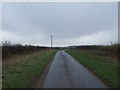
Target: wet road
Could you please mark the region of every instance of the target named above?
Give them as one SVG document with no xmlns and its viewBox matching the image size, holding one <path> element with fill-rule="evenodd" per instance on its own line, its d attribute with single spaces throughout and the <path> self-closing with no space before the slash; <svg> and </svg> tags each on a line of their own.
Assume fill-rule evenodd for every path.
<svg viewBox="0 0 120 90">
<path fill-rule="evenodd" d="M 54 59 L 51 65 L 47 75 L 43 84 L 42 88 L 107 88 L 107 86 L 100 80 L 94 75 L 84 67 L 68 54 L 66 52 L 62 51 L 58 51 L 54 58 Z"/>
</svg>

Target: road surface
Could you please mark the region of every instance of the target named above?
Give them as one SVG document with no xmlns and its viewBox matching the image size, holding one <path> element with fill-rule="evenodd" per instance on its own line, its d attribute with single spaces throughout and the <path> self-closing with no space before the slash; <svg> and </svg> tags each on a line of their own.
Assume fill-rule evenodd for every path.
<svg viewBox="0 0 120 90">
<path fill-rule="evenodd" d="M 55 56 L 53 61 L 51 65 L 47 75 L 42 86 L 42 88 L 107 88 L 107 86 L 99 79 L 84 67 L 68 54 L 66 52 L 62 51 L 58 51 Z"/>
</svg>

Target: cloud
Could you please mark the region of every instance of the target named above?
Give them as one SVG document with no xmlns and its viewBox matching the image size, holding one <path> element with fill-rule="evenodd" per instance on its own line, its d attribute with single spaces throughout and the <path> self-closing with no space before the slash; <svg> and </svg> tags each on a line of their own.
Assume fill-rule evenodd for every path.
<svg viewBox="0 0 120 90">
<path fill-rule="evenodd" d="M 42 42 L 45 36 L 42 35 L 44 34 L 34 35 L 36 36 L 32 36 L 28 37 L 30 36 L 25 37 L 24 35 L 24 37 L 18 34 L 12 32 L 6 31 L 8 30 L 3 30 L 2 33 L 2 41 L 7 41 L 5 40 L 10 41 L 14 43 L 28 44 L 38 43 L 38 42 Z M 41 43 L 41 44 L 42 44 L 43 43 Z"/>
<path fill-rule="evenodd" d="M 2 33 L 2 40 L 5 41 L 5 40 L 10 41 L 16 42 L 24 39 L 24 38 L 17 35 L 11 32 L 10 32 L 3 30 Z"/>
<path fill-rule="evenodd" d="M 116 30 L 108 30 L 110 31 L 106 30 L 108 31 L 101 31 L 90 35 L 86 35 L 81 37 L 78 37 L 78 38 L 71 40 L 78 43 L 76 44 L 84 45 L 88 45 L 86 44 L 93 45 L 107 45 L 111 43 L 109 42 L 117 42 L 118 40 L 118 31 Z"/>
<path fill-rule="evenodd" d="M 97 32 L 101 30 L 109 30 L 109 29 L 117 27 L 117 3 L 35 3 L 31 3 L 31 5 L 34 9 L 40 18 L 41 24 L 44 30 L 44 32 L 52 34 L 58 37 L 59 38 L 63 38 L 61 39 L 68 38 L 68 39 L 71 38 L 81 36 L 88 34 L 91 34 Z M 35 9 L 38 8 L 39 8 L 39 10 Z"/>
<path fill-rule="evenodd" d="M 51 3 L 47 2 L 48 3 L 42 2 L 37 3 L 32 2 L 28 3 L 29 2 L 19 3 L 21 2 L 16 3 L 12 2 L 13 3 L 3 3 L 3 11 L 2 15 L 3 23 L 2 21 L 3 36 L 3 40 L 11 40 L 9 41 L 19 42 L 23 44 L 27 43 L 37 45 L 50 45 L 50 36 L 53 35 L 53 41 L 54 45 L 62 45 L 62 46 L 66 45 L 70 45 L 77 44 L 77 45 L 82 44 L 108 44 L 109 41 L 116 41 L 117 33 L 116 31 L 118 30 L 117 27 L 118 27 L 117 23 L 118 19 L 118 3 L 112 2 L 111 3 L 107 2 L 100 3 L 98 2 L 94 2 L 88 3 L 90 2 L 83 3 L 85 2 L 73 3 L 66 2 L 62 3 L 52 2 Z"/>
</svg>

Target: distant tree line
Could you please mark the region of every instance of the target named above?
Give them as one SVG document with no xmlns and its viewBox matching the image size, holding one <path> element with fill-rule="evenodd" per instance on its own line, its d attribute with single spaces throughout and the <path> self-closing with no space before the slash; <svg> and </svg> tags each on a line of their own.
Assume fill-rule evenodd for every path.
<svg viewBox="0 0 120 90">
<path fill-rule="evenodd" d="M 11 56 L 15 54 L 28 53 L 29 53 L 41 50 L 46 49 L 50 49 L 48 47 L 40 46 L 24 45 L 23 47 L 23 45 L 18 43 L 14 43 L 14 44 L 9 41 L 4 41 L 6 42 L 2 42 L 2 58 L 9 58 L 7 57 Z"/>
</svg>

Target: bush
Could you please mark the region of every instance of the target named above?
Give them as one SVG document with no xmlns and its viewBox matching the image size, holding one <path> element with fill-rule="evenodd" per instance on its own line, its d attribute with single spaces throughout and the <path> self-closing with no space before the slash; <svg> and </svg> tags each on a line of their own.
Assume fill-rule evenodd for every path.
<svg viewBox="0 0 120 90">
<path fill-rule="evenodd" d="M 49 48 L 47 47 L 38 46 L 26 45 L 24 46 L 18 43 L 14 44 L 10 43 L 12 42 L 6 41 L 2 43 L 2 58 L 7 58 L 15 54 L 28 53 L 29 53 L 40 50 L 47 49 Z"/>
</svg>

